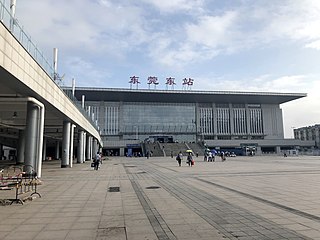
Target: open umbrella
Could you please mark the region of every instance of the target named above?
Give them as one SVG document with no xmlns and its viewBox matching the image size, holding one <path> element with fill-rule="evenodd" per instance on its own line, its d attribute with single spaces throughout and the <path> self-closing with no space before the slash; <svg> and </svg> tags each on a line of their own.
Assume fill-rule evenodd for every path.
<svg viewBox="0 0 320 240">
<path fill-rule="evenodd" d="M 214 149 L 212 149 L 211 152 L 213 154 L 217 154 L 217 151 Z"/>
<path fill-rule="evenodd" d="M 192 152 L 190 153 L 194 152 L 190 149 L 186 150 L 187 153 Z"/>
</svg>

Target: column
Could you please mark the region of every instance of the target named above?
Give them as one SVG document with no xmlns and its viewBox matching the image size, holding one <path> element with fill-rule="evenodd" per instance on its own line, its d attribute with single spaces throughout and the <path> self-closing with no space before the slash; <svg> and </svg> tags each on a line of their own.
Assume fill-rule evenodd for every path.
<svg viewBox="0 0 320 240">
<path fill-rule="evenodd" d="M 86 161 L 90 161 L 91 160 L 90 149 L 90 141 L 91 139 L 88 133 L 86 136 L 86 142 L 85 146 L 86 148 L 86 152 L 85 157 L 86 155 Z"/>
<path fill-rule="evenodd" d="M 18 148 L 17 155 L 17 164 L 23 164 L 25 159 L 24 160 L 25 150 L 25 130 L 19 130 Z"/>
<path fill-rule="evenodd" d="M 71 124 L 70 135 L 70 152 L 69 167 L 72 167 L 73 165 L 73 159 L 74 161 L 73 157 L 74 153 L 73 155 L 74 145 L 74 128 L 77 127 L 73 124 Z"/>
<path fill-rule="evenodd" d="M 97 141 L 94 137 L 93 142 L 93 149 L 92 147 L 93 151 L 93 155 L 91 156 L 95 157 L 95 155 L 98 151 Z"/>
<path fill-rule="evenodd" d="M 47 138 L 44 138 L 43 145 L 43 155 L 42 160 L 45 161 L 46 161 L 47 157 L 46 159 L 46 150 L 47 142 Z"/>
<path fill-rule="evenodd" d="M 248 139 L 251 139 L 251 131 L 250 122 L 251 118 L 250 115 L 250 111 L 247 104 L 245 104 L 246 116 L 246 121 L 247 133 Z"/>
<path fill-rule="evenodd" d="M 39 125 L 38 118 L 38 107 L 35 103 L 31 102 L 27 102 L 27 106 L 26 127 L 26 139 L 24 160 L 25 164 L 24 171 L 28 173 L 31 173 L 36 170 L 37 149 L 38 143 L 38 123 Z"/>
<path fill-rule="evenodd" d="M 56 141 L 55 154 L 55 159 L 58 160 L 60 156 L 60 141 L 58 140 Z"/>
<path fill-rule="evenodd" d="M 120 154 L 118 155 L 122 156 L 125 156 L 125 150 L 122 146 L 120 149 Z"/>
<path fill-rule="evenodd" d="M 235 136 L 234 129 L 234 123 L 235 125 L 234 115 L 232 103 L 229 103 L 229 108 L 230 124 L 230 131 L 231 139 L 234 139 L 234 134 Z"/>
<path fill-rule="evenodd" d="M 64 168 L 69 167 L 70 153 L 70 135 L 71 123 L 67 121 L 64 121 L 63 124 L 63 131 L 62 148 L 62 155 L 61 164 L 61 168 Z"/>
<path fill-rule="evenodd" d="M 82 152 L 83 156 L 83 162 L 87 161 L 86 160 L 86 143 L 87 139 L 86 136 L 87 134 L 84 130 L 83 135 L 83 154 Z"/>
<path fill-rule="evenodd" d="M 281 155 L 281 150 L 280 146 L 276 146 L 276 154 Z"/>
<path fill-rule="evenodd" d="M 214 103 L 212 103 L 212 107 L 213 121 L 213 132 L 214 138 L 216 141 L 217 137 L 217 120 L 218 122 L 217 117 L 217 111 L 216 104 Z"/>
<path fill-rule="evenodd" d="M 90 160 L 93 159 L 94 155 L 93 157 L 93 148 L 92 150 L 93 146 L 93 138 L 91 135 L 90 138 L 89 142 L 90 148 L 89 146 L 90 151 L 89 152 Z"/>
<path fill-rule="evenodd" d="M 257 155 L 261 156 L 262 154 L 261 146 L 257 146 L 256 149 L 256 155 Z"/>
<path fill-rule="evenodd" d="M 84 161 L 84 153 L 83 155 L 84 151 L 84 131 L 80 130 L 78 134 L 79 136 L 78 135 L 78 140 L 77 157 L 77 163 L 83 163 Z"/>
<path fill-rule="evenodd" d="M 2 160 L 3 156 L 3 144 L 0 144 L 0 160 Z"/>
</svg>

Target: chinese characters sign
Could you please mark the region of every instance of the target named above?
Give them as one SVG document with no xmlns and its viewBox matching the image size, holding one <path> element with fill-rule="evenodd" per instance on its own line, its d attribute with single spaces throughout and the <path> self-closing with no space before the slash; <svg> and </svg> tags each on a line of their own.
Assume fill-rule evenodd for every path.
<svg viewBox="0 0 320 240">
<path fill-rule="evenodd" d="M 183 79 L 182 80 L 182 89 L 191 89 L 194 83 L 194 79 L 190 78 L 185 78 Z M 157 85 L 159 85 L 158 78 L 159 77 L 153 76 L 149 76 L 147 79 L 147 83 L 150 90 L 150 87 L 153 83 L 155 90 Z M 129 84 L 130 82 L 130 89 L 132 89 L 132 86 L 135 85 L 137 86 L 136 88 L 138 89 L 138 85 L 140 84 L 139 77 L 135 76 L 131 76 L 130 79 Z M 171 89 L 174 89 L 174 85 L 176 85 L 174 77 L 167 77 L 166 80 L 165 85 L 166 83 L 166 88 L 168 91 L 168 87 L 171 86 Z"/>
</svg>

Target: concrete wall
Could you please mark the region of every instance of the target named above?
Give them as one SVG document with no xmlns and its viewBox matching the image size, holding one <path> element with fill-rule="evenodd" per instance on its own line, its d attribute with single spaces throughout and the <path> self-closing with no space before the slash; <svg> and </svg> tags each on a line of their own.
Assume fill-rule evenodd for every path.
<svg viewBox="0 0 320 240">
<path fill-rule="evenodd" d="M 282 111 L 279 106 L 280 105 L 262 104 L 261 107 L 262 107 L 263 125 L 264 132 L 265 136 L 265 139 L 282 139 L 284 138 L 283 119 L 282 115 Z"/>
</svg>

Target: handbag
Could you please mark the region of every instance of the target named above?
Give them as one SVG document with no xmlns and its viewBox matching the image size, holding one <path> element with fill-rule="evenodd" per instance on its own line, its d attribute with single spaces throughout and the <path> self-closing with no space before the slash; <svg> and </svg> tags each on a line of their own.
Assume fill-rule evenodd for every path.
<svg viewBox="0 0 320 240">
<path fill-rule="evenodd" d="M 91 167 L 95 167 L 95 163 L 93 161 L 91 164 Z"/>
</svg>

